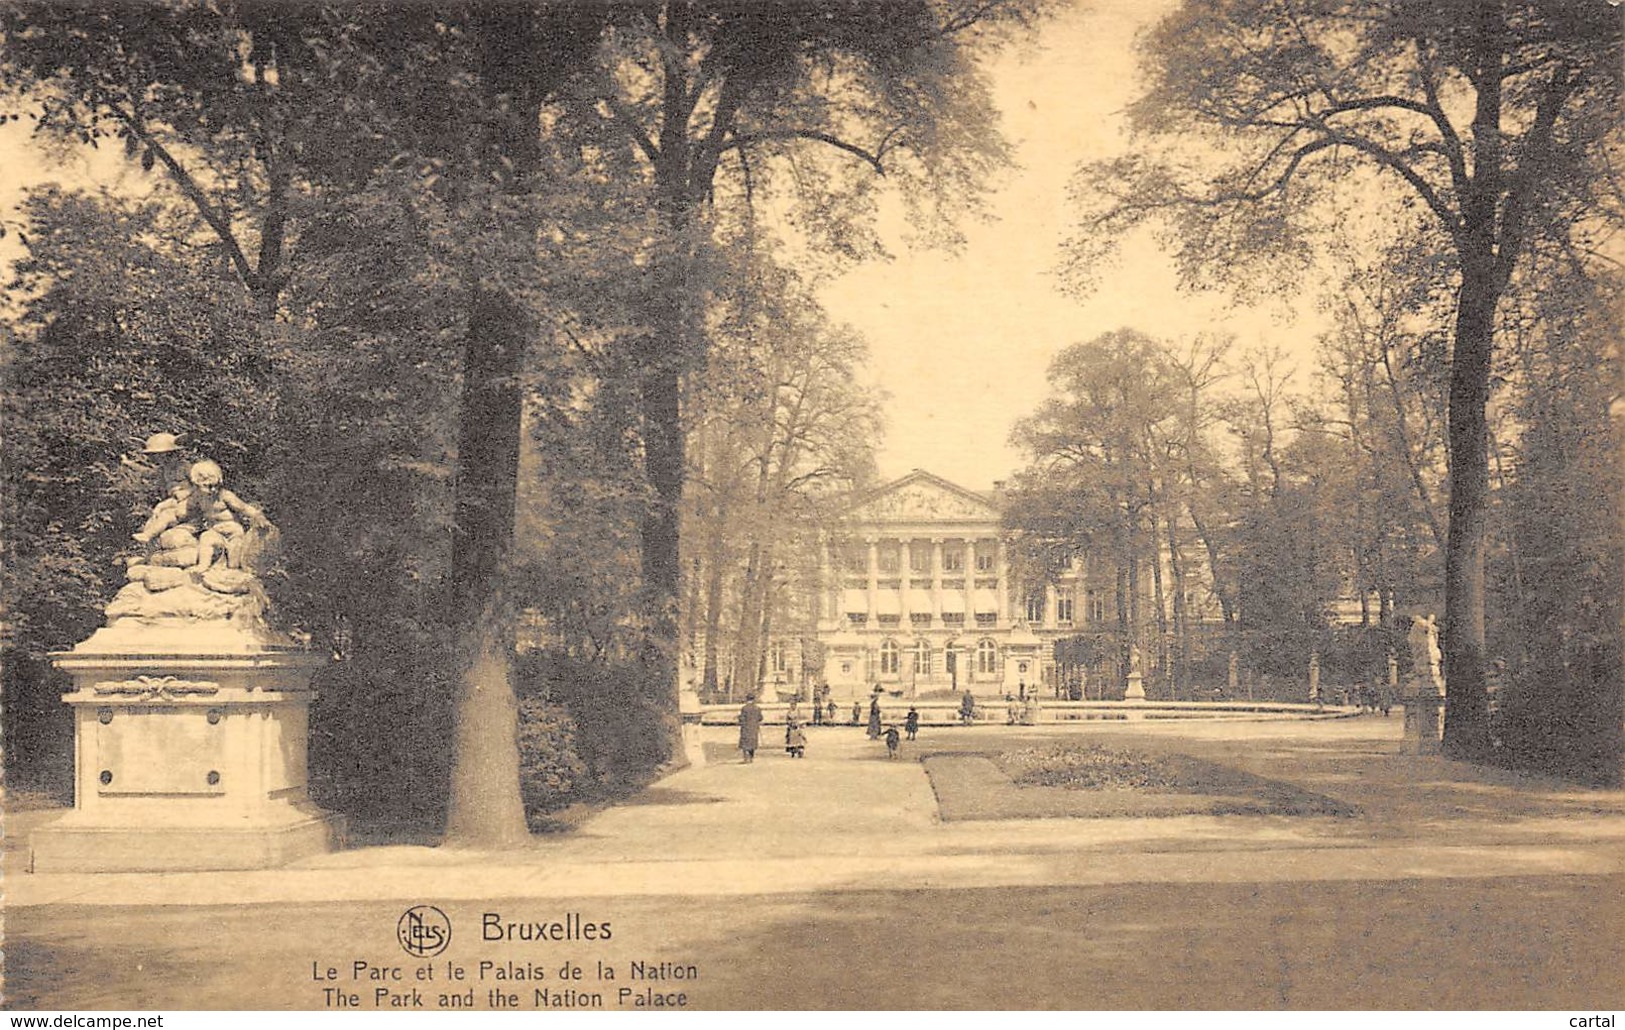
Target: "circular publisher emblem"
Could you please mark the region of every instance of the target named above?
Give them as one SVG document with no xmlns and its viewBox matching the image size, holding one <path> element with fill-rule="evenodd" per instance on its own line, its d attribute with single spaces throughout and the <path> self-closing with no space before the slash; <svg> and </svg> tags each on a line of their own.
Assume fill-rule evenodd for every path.
<svg viewBox="0 0 1625 1030">
<path fill-rule="evenodd" d="M 431 957 L 437 955 L 447 947 L 451 938 L 451 924 L 444 912 L 434 906 L 419 905 L 406 910 L 397 923 L 397 939 L 407 953 L 416 957 Z"/>
</svg>

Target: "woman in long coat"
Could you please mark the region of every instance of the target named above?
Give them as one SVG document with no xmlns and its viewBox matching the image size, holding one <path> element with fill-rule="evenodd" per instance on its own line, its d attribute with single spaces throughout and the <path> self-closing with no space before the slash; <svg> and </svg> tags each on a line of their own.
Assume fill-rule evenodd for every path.
<svg viewBox="0 0 1625 1030">
<path fill-rule="evenodd" d="M 878 694 L 872 697 L 868 716 L 867 735 L 869 739 L 878 739 L 881 734 L 881 707 Z"/>
<path fill-rule="evenodd" d="M 743 761 L 747 764 L 753 762 L 755 752 L 759 745 L 760 728 L 763 720 L 763 715 L 755 700 L 755 695 L 748 695 L 745 703 L 741 708 L 738 719 L 740 728 L 739 739 L 739 748 L 743 754 Z"/>
</svg>

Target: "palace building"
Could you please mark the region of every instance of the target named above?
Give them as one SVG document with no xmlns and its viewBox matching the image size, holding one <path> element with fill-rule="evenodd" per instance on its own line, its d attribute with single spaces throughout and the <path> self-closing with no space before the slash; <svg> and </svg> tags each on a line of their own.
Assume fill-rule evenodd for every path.
<svg viewBox="0 0 1625 1030">
<path fill-rule="evenodd" d="M 1071 634 L 1078 619 L 1103 619 L 1101 597 L 1074 573 L 1053 584 L 1026 585 L 1013 580 L 1002 527 L 1000 491 L 974 492 L 919 469 L 857 497 L 824 549 L 814 636 L 822 650 L 822 678 L 837 701 L 866 696 L 874 685 L 907 696 L 969 689 L 978 695 L 1004 696 L 1052 682 L 1054 674 L 1053 641 Z"/>
</svg>

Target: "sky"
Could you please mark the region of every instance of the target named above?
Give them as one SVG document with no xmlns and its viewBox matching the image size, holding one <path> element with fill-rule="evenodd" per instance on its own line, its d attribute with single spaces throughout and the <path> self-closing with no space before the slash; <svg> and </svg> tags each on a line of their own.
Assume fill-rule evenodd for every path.
<svg viewBox="0 0 1625 1030">
<path fill-rule="evenodd" d="M 1121 113 L 1138 91 L 1132 44 L 1136 33 L 1176 6 L 1172 0 L 1095 0 L 1069 8 L 1042 25 L 1037 45 L 1001 55 L 988 66 L 1019 170 L 1004 181 L 990 201 L 996 222 L 967 225 L 967 243 L 958 254 L 910 250 L 900 238 L 888 241 L 896 260 L 859 267 L 827 288 L 821 297 L 834 318 L 856 326 L 870 342 L 872 382 L 886 393 L 887 432 L 876 457 L 882 477 L 891 479 L 919 467 L 973 489 L 985 489 L 1024 465 L 1024 456 L 1007 442 L 1014 422 L 1033 411 L 1047 393 L 1046 368 L 1059 349 L 1126 326 L 1160 337 L 1179 338 L 1206 331 L 1234 331 L 1240 347 L 1275 346 L 1304 363 L 1320 326 L 1314 313 L 1232 310 L 1222 297 L 1192 295 L 1178 290 L 1172 265 L 1147 238 L 1126 238 L 1121 258 L 1094 295 L 1081 301 L 1063 295 L 1053 274 L 1068 227 L 1066 185 L 1080 162 L 1118 156 L 1127 146 Z"/>
<path fill-rule="evenodd" d="M 1307 363 L 1308 350 L 1321 327 L 1312 312 L 1284 317 L 1280 310 L 1235 310 L 1220 297 L 1191 295 L 1177 289 L 1172 265 L 1148 238 L 1127 237 L 1121 258 L 1090 298 L 1063 296 L 1054 273 L 1069 226 L 1065 187 L 1080 162 L 1114 157 L 1127 147 L 1121 113 L 1138 89 L 1132 45 L 1135 35 L 1177 5 L 1173 0 L 1062 0 L 1059 11 L 1041 24 L 1036 39 L 997 55 L 987 66 L 1018 168 L 999 178 L 989 199 L 992 221 L 965 224 L 966 244 L 956 253 L 911 249 L 899 232 L 886 241 L 894 259 L 860 266 L 825 287 L 821 298 L 835 319 L 853 324 L 871 344 L 870 381 L 884 394 L 887 429 L 876 453 L 880 474 L 891 479 L 920 467 L 972 489 L 986 489 L 1024 465 L 1024 456 L 1008 443 L 1012 424 L 1035 409 L 1047 393 L 1045 371 L 1059 349 L 1122 326 L 1173 339 L 1213 331 L 1235 332 L 1241 347 L 1275 346 Z M 8 216 L 26 185 L 44 181 L 111 183 L 123 179 L 123 189 L 140 189 L 143 175 L 112 146 L 96 152 L 80 146 L 51 158 L 33 146 L 26 123 L 0 126 L 0 212 Z M 18 254 L 15 233 L 0 239 L 0 267 Z"/>
</svg>

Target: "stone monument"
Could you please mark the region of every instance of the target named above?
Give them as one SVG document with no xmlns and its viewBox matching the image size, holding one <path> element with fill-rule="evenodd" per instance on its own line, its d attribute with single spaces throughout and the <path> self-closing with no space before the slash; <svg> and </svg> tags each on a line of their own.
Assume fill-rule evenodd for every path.
<svg viewBox="0 0 1625 1030">
<path fill-rule="evenodd" d="M 1141 653 L 1137 644 L 1131 644 L 1130 651 L 1129 670 L 1124 700 L 1145 700 L 1146 696 L 1143 684 L 1143 674 Z"/>
<path fill-rule="evenodd" d="M 1438 754 L 1441 749 L 1441 711 L 1445 703 L 1445 686 L 1441 670 L 1441 657 L 1435 621 L 1432 616 L 1412 616 L 1408 638 L 1413 665 L 1411 677 L 1400 700 L 1404 706 L 1403 751 L 1409 754 Z"/>
<path fill-rule="evenodd" d="M 135 537 L 142 553 L 127 560 L 127 583 L 106 607 L 106 624 L 70 651 L 54 653 L 52 662 L 72 676 L 73 688 L 64 698 L 75 714 L 75 808 L 29 839 L 34 872 L 262 869 L 335 848 L 342 833 L 342 820 L 317 808 L 306 795 L 307 716 L 313 674 L 326 662 L 268 626 L 266 598 L 256 571 L 274 548 L 277 532 L 261 511 L 224 487 L 219 466 L 206 460 L 191 464 L 183 481 L 165 482 L 166 493 Z M 162 433 L 149 440 L 146 453 L 172 455 L 174 438 Z"/>
</svg>

